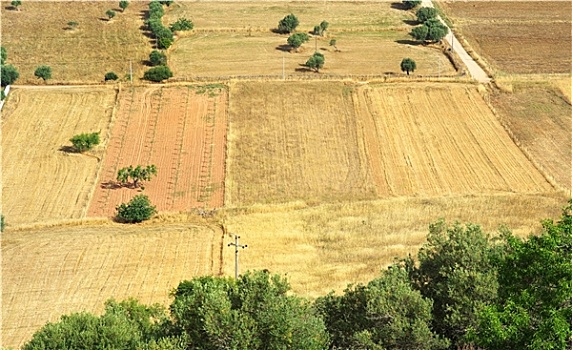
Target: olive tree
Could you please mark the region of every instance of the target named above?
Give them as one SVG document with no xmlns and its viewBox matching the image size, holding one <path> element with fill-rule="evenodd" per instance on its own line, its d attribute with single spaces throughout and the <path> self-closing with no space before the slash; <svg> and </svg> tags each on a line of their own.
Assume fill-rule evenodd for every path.
<svg viewBox="0 0 572 350">
<path fill-rule="evenodd" d="M 417 19 L 420 23 L 424 23 L 425 22 L 429 19 L 436 18 L 438 15 L 438 10 L 432 7 L 423 7 L 418 10 L 417 9 L 416 15 Z"/>
<path fill-rule="evenodd" d="M 150 54 L 149 56 L 149 60 L 152 66 L 156 66 L 165 65 L 167 64 L 167 57 L 165 53 L 157 50 L 153 50 Z"/>
<path fill-rule="evenodd" d="M 295 33 L 288 37 L 287 41 L 288 43 L 292 48 L 297 50 L 303 43 L 308 42 L 310 38 L 308 34 L 304 33 Z"/>
<path fill-rule="evenodd" d="M 423 2 L 420 0 L 403 0 L 402 2 L 404 6 L 407 10 L 412 9 L 420 5 Z"/>
<path fill-rule="evenodd" d="M 157 175 L 157 167 L 154 165 L 149 165 L 145 167 L 138 165 L 135 167 L 131 166 L 119 169 L 117 176 L 117 181 L 124 185 L 128 184 L 130 178 L 132 181 L 132 186 L 135 188 L 142 187 L 142 181 L 151 181 L 152 177 Z"/>
<path fill-rule="evenodd" d="M 122 0 L 119 2 L 119 6 L 122 10 L 123 13 L 129 5 L 129 2 L 126 0 Z"/>
<path fill-rule="evenodd" d="M 401 62 L 401 71 L 403 72 L 407 72 L 407 75 L 409 75 L 409 71 L 414 72 L 416 68 L 416 62 L 413 60 L 409 58 L 404 58 Z"/>
<path fill-rule="evenodd" d="M 152 68 L 148 70 L 144 73 L 144 79 L 147 80 L 155 82 L 160 82 L 164 80 L 172 77 L 173 75 L 172 71 L 166 66 L 165 65 L 161 65 Z"/>
<path fill-rule="evenodd" d="M 116 16 L 116 12 L 110 9 L 108 10 L 107 10 L 105 14 L 106 14 L 106 15 L 109 19 L 110 20 Z"/>
<path fill-rule="evenodd" d="M 305 64 L 308 67 L 316 71 L 317 73 L 322 68 L 323 68 L 325 61 L 324 55 L 319 52 L 315 52 L 307 61 Z"/>
<path fill-rule="evenodd" d="M 138 223 L 150 219 L 152 215 L 157 214 L 156 207 L 151 205 L 149 198 L 145 195 L 140 194 L 135 196 L 127 203 L 123 203 L 116 207 L 116 217 L 117 221 L 125 223 Z"/>
<path fill-rule="evenodd" d="M 12 7 L 18 11 L 20 11 L 20 8 L 19 7 L 21 6 L 22 2 L 21 0 L 12 0 L 11 3 Z"/>
<path fill-rule="evenodd" d="M 73 146 L 77 152 L 82 153 L 86 151 L 91 149 L 100 143 L 100 132 L 95 132 L 93 133 L 84 133 L 77 135 L 73 136 L 69 141 L 73 144 Z"/>
<path fill-rule="evenodd" d="M 19 77 L 19 73 L 17 69 L 12 65 L 2 65 L 0 68 L 1 72 L 0 83 L 1 86 L 5 86 L 13 84 L 18 78 Z"/>
<path fill-rule="evenodd" d="M 448 34 L 448 28 L 444 25 L 436 18 L 426 20 L 423 25 L 413 28 L 410 35 L 417 40 L 422 41 L 426 41 L 437 42 L 439 41 Z"/>
<path fill-rule="evenodd" d="M 50 66 L 44 65 L 40 65 L 42 66 L 37 67 L 34 73 L 34 76 L 38 77 L 36 78 L 41 78 L 45 81 L 52 78 L 52 71 Z"/>
<path fill-rule="evenodd" d="M 279 21 L 278 25 L 277 30 L 280 33 L 286 34 L 290 33 L 295 30 L 298 25 L 299 25 L 299 21 L 297 17 L 293 14 L 289 14 Z"/>
</svg>

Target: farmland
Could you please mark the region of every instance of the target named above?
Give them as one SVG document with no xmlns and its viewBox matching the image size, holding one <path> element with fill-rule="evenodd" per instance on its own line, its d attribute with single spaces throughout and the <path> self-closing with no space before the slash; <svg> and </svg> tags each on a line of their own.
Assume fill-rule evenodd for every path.
<svg viewBox="0 0 572 350">
<path fill-rule="evenodd" d="M 103 163 L 103 169 L 88 212 L 89 216 L 113 216 L 117 205 L 130 200 L 138 191 L 133 189 L 117 186 L 116 177 L 119 169 L 132 165 L 156 165 L 158 169 L 158 176 L 145 185 L 145 193 L 157 207 L 158 211 L 183 211 L 198 207 L 220 207 L 223 203 L 224 183 L 224 164 L 227 117 L 227 93 L 223 87 L 201 88 L 186 87 L 129 88 L 122 91 L 120 95 L 117 116 Z"/>
<path fill-rule="evenodd" d="M 94 187 L 102 155 L 108 140 L 108 130 L 112 117 L 116 94 L 115 88 L 88 88 L 32 89 L 12 89 L 9 103 L 3 108 L 2 149 L 2 191 L 3 214 L 9 217 L 12 224 L 79 218 L 84 216 Z M 100 131 L 101 143 L 89 156 L 69 152 L 64 148 L 71 146 L 69 138 L 80 133 Z"/>
<path fill-rule="evenodd" d="M 453 1 L 440 3 L 440 5 L 454 22 L 455 26 L 470 43 L 473 49 L 489 63 L 497 73 L 506 74 L 539 73 L 565 73 L 570 74 L 570 67 L 572 63 L 572 33 L 570 29 L 572 22 L 572 3 L 565 1 L 504 2 L 494 1 Z"/>
</svg>

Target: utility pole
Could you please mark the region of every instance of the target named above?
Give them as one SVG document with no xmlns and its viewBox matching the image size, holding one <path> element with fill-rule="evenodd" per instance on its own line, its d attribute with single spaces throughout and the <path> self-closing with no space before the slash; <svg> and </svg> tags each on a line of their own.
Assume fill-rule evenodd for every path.
<svg viewBox="0 0 572 350">
<path fill-rule="evenodd" d="M 285 80 L 285 57 L 283 52 L 282 67 L 282 79 Z"/>
<path fill-rule="evenodd" d="M 241 245 L 239 244 L 239 240 L 240 236 L 236 235 L 235 236 L 235 242 L 233 243 L 229 243 L 228 246 L 234 246 L 235 248 L 235 279 L 238 279 L 239 271 L 239 259 L 238 261 L 239 248 L 245 249 L 246 247 L 247 249 L 247 245 Z"/>
<path fill-rule="evenodd" d="M 133 83 L 132 76 L 133 75 L 132 70 L 132 62 L 130 59 L 130 80 L 131 84 Z"/>
</svg>

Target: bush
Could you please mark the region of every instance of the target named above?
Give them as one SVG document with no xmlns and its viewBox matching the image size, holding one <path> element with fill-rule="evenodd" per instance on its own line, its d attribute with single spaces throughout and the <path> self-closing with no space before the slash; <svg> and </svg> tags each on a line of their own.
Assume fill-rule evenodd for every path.
<svg viewBox="0 0 572 350">
<path fill-rule="evenodd" d="M 158 66 L 163 65 L 163 66 L 167 64 L 167 59 L 166 54 L 162 52 L 157 50 L 154 50 L 150 53 L 149 58 L 150 62 L 152 66 Z"/>
<path fill-rule="evenodd" d="M 295 33 L 288 38 L 287 41 L 289 45 L 296 49 L 300 47 L 303 43 L 309 41 L 310 38 L 309 38 L 308 34 L 304 33 Z"/>
<path fill-rule="evenodd" d="M 93 148 L 100 143 L 99 131 L 95 133 L 89 133 L 91 134 L 84 133 L 76 135 L 69 140 L 73 145 L 77 152 L 82 153 Z"/>
<path fill-rule="evenodd" d="M 7 58 L 7 49 L 6 51 L 5 47 L 1 46 L 0 49 L 0 55 L 1 59 L 0 64 L 4 65 L 5 62 Z"/>
<path fill-rule="evenodd" d="M 318 52 L 315 52 L 312 57 L 311 56 L 305 64 L 305 65 L 310 68 L 315 70 L 317 73 L 322 68 L 325 62 L 325 60 L 324 55 Z"/>
<path fill-rule="evenodd" d="M 13 84 L 18 78 L 19 74 L 17 70 L 14 66 L 10 65 L 3 65 L 0 67 L 1 73 L 0 80 L 0 84 L 1 86 L 5 86 Z"/>
<path fill-rule="evenodd" d="M 52 75 L 51 67 L 44 65 L 38 67 L 37 68 L 34 73 L 34 76 L 41 78 L 45 81 L 48 79 L 51 79 Z"/>
<path fill-rule="evenodd" d="M 290 14 L 286 16 L 281 20 L 279 22 L 277 30 L 280 33 L 286 34 L 290 33 L 295 30 L 296 27 L 298 26 L 299 22 L 298 18 L 293 14 Z"/>
<path fill-rule="evenodd" d="M 138 223 L 149 219 L 153 215 L 157 212 L 156 207 L 151 205 L 149 198 L 145 195 L 137 195 L 126 204 L 122 203 L 116 208 L 117 212 L 116 217 L 118 221 L 126 223 Z"/>
<path fill-rule="evenodd" d="M 414 72 L 416 68 L 416 62 L 413 60 L 409 58 L 404 58 L 401 62 L 400 66 L 402 72 L 407 72 L 407 75 L 409 75 L 409 71 Z"/>
<path fill-rule="evenodd" d="M 105 74 L 105 81 L 113 80 L 117 80 L 118 78 L 118 76 L 113 72 L 109 72 Z"/>
<path fill-rule="evenodd" d="M 107 15 L 109 19 L 112 19 L 114 16 L 115 18 L 116 12 L 110 9 L 111 10 L 107 10 L 106 12 L 106 16 Z"/>
<path fill-rule="evenodd" d="M 126 0 L 122 0 L 119 2 L 119 6 L 122 10 L 123 13 L 128 6 L 129 4 L 130 3 Z"/>
<path fill-rule="evenodd" d="M 170 26 L 171 31 L 186 31 L 191 30 L 195 27 L 192 21 L 185 18 L 179 18 L 177 21 Z"/>
<path fill-rule="evenodd" d="M 159 66 L 152 68 L 145 72 L 143 79 L 155 82 L 160 82 L 173 76 L 172 71 L 166 66 Z"/>
<path fill-rule="evenodd" d="M 417 18 L 419 22 L 423 23 L 430 19 L 435 18 L 437 17 L 438 13 L 436 9 L 427 7 L 421 7 L 416 13 Z"/>
<path fill-rule="evenodd" d="M 406 9 L 412 9 L 420 5 L 422 1 L 420 0 L 403 0 L 402 2 Z"/>
</svg>

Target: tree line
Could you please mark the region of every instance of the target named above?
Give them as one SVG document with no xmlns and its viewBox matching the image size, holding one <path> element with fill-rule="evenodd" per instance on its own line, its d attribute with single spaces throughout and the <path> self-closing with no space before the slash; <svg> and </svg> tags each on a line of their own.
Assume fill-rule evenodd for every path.
<svg viewBox="0 0 572 350">
<path fill-rule="evenodd" d="M 380 273 L 378 277 L 366 284 L 349 285 L 342 294 L 331 293 L 313 300 L 304 299 L 292 293 L 288 281 L 282 276 L 265 271 L 246 272 L 238 278 L 204 276 L 181 282 L 171 293 L 172 302 L 167 310 L 158 305 L 146 306 L 132 299 L 120 302 L 109 300 L 105 305 L 105 312 L 99 316 L 83 312 L 62 316 L 60 321 L 46 324 L 23 346 L 23 350 L 56 349 L 148 349 L 158 350 L 193 349 L 215 350 L 224 349 L 431 349 L 479 348 L 484 349 L 571 349 L 572 342 L 572 198 L 557 221 L 544 220 L 541 234 L 522 240 L 503 227 L 493 238 L 475 224 L 446 223 L 442 219 L 430 225 L 427 241 L 415 256 L 404 257 Z"/>
</svg>

